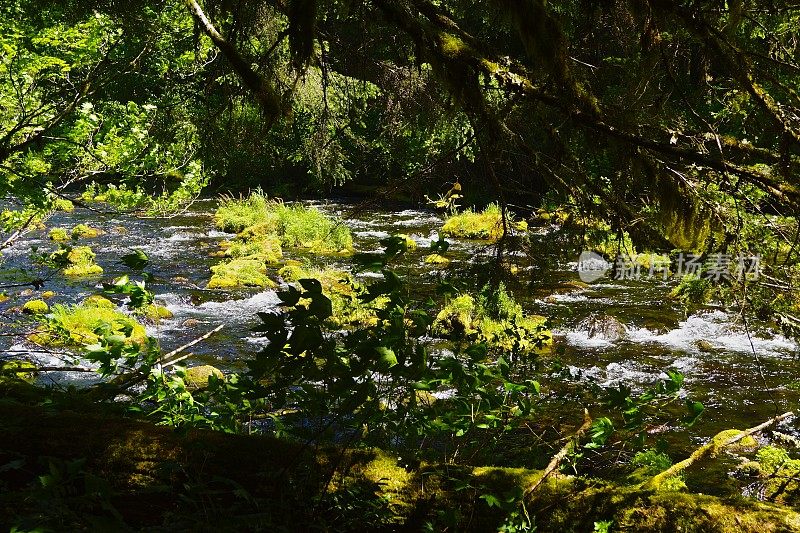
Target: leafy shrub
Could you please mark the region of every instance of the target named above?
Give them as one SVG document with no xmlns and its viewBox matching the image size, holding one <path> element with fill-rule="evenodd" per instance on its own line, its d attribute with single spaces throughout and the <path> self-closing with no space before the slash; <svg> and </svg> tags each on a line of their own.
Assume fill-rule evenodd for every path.
<svg viewBox="0 0 800 533">
<path fill-rule="evenodd" d="M 713 289 L 710 280 L 691 274 L 687 274 L 681 278 L 680 282 L 670 293 L 671 297 L 680 301 L 685 305 L 703 305 L 709 302 L 713 296 Z"/>
<path fill-rule="evenodd" d="M 270 201 L 261 191 L 252 192 L 248 197 L 238 199 L 230 197 L 222 199 L 214 217 L 216 227 L 224 232 L 239 233 L 252 226 L 260 226 L 277 229 L 277 216 L 269 209 Z"/>
</svg>

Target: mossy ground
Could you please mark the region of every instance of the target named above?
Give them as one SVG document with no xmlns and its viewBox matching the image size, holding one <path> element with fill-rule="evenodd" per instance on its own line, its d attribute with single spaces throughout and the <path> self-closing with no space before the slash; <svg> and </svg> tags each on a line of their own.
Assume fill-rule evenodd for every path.
<svg viewBox="0 0 800 533">
<path fill-rule="evenodd" d="M 70 234 L 72 239 L 89 238 L 95 238 L 102 234 L 102 231 L 84 224 L 78 224 L 72 228 Z"/>
<path fill-rule="evenodd" d="M 25 468 L 0 473 L 6 489 L 0 495 L 0 508 L 12 522 L 27 526 L 69 524 L 73 530 L 87 530 L 100 518 L 113 529 L 154 530 L 304 530 L 326 528 L 332 530 L 400 530 L 497 531 L 511 516 L 508 510 L 488 506 L 481 496 L 519 493 L 540 477 L 542 472 L 528 469 L 427 464 L 406 468 L 392 455 L 378 450 L 312 446 L 273 437 L 236 435 L 204 431 L 178 432 L 114 413 L 115 405 L 81 407 L 72 398 L 73 409 L 44 408 L 9 400 L 0 403 L 0 447 L 9 460 L 24 461 Z M 612 521 L 612 531 L 715 533 L 786 533 L 800 530 L 800 515 L 788 507 L 735 497 L 722 498 L 676 491 L 655 493 L 611 483 L 554 474 L 525 500 L 525 514 L 519 504 L 517 517 L 526 514 L 535 520 L 536 532 L 593 532 L 595 522 Z M 69 464 L 79 465 L 74 480 L 63 479 L 70 492 L 42 492 L 36 479 Z M 83 479 L 102 479 L 114 498 L 99 501 L 83 488 Z M 212 512 L 197 511 L 210 506 Z"/>
</svg>

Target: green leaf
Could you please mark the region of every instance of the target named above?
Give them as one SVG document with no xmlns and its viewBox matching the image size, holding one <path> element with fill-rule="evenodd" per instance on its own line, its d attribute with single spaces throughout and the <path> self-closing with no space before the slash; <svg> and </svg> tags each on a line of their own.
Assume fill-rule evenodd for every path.
<svg viewBox="0 0 800 533">
<path fill-rule="evenodd" d="M 687 414 L 682 421 L 685 426 L 690 427 L 695 423 L 704 411 L 704 406 L 701 402 L 693 401 L 687 398 L 686 402 Z"/>
<path fill-rule="evenodd" d="M 397 365 L 398 361 L 395 352 L 389 348 L 385 347 L 376 347 L 375 350 L 379 357 L 379 361 L 385 366 L 390 368 Z"/>
</svg>

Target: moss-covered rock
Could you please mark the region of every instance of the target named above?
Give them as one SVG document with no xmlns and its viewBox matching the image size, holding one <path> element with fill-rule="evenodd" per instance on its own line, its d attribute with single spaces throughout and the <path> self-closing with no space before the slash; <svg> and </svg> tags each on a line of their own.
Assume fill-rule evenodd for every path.
<svg viewBox="0 0 800 533">
<path fill-rule="evenodd" d="M 454 338 L 467 338 L 486 343 L 490 347 L 497 348 L 507 351 L 530 352 L 542 349 L 552 344 L 552 336 L 546 327 L 546 318 L 538 315 L 527 315 L 506 291 L 502 284 L 494 290 L 487 286 L 475 297 L 465 294 L 450 299 L 434 320 L 432 328 L 433 333 L 440 336 Z"/>
<path fill-rule="evenodd" d="M 138 315 L 143 317 L 152 322 L 157 323 L 163 320 L 167 320 L 173 318 L 174 316 L 172 312 L 164 306 L 153 303 L 143 307 L 143 308 L 137 311 Z"/>
<path fill-rule="evenodd" d="M 266 274 L 267 270 L 263 261 L 251 259 L 233 259 L 233 260 L 211 267 L 212 275 L 207 287 L 211 289 L 223 289 L 249 287 L 269 288 L 277 286 Z"/>
<path fill-rule="evenodd" d="M 224 379 L 224 374 L 218 369 L 211 365 L 202 365 L 188 368 L 185 370 L 183 379 L 187 389 L 190 390 L 200 390 L 208 387 L 211 376 L 221 380 Z"/>
<path fill-rule="evenodd" d="M 82 305 L 86 307 L 93 307 L 105 309 L 116 309 L 116 304 L 104 296 L 99 294 L 94 294 L 89 296 L 83 300 Z"/>
<path fill-rule="evenodd" d="M 73 203 L 71 200 L 64 198 L 57 198 L 52 201 L 52 208 L 57 211 L 66 212 L 72 212 L 75 208 Z"/>
<path fill-rule="evenodd" d="M 448 217 L 441 229 L 441 233 L 445 236 L 449 237 L 480 240 L 495 241 L 501 237 L 503 233 L 502 213 L 500 207 L 495 204 L 490 204 L 482 212 L 477 212 L 470 209 L 458 214 Z"/>
<path fill-rule="evenodd" d="M 35 381 L 36 377 L 35 373 L 38 367 L 27 361 L 13 360 L 0 361 L 0 385 L 6 385 L 21 382 L 31 384 Z"/>
<path fill-rule="evenodd" d="M 56 293 L 53 291 L 44 291 L 42 294 L 42 299 L 46 299 L 45 300 L 55 297 Z"/>
<path fill-rule="evenodd" d="M 55 242 L 66 242 L 70 240 L 70 236 L 65 228 L 52 228 L 48 234 L 49 239 Z"/>
<path fill-rule="evenodd" d="M 446 266 L 450 263 L 450 259 L 442 255 L 434 253 L 427 255 L 424 259 L 424 263 L 429 264 L 442 266 Z"/>
<path fill-rule="evenodd" d="M 274 236 L 267 236 L 256 240 L 252 239 L 243 239 L 237 238 L 226 247 L 223 256 L 233 258 L 256 259 L 268 264 L 277 264 L 283 256 L 280 239 Z"/>
<path fill-rule="evenodd" d="M 102 234 L 102 231 L 84 224 L 78 224 L 71 229 L 71 235 L 72 239 L 87 238 L 95 238 Z"/>
<path fill-rule="evenodd" d="M 11 298 L 9 296 L 2 292 L 0 292 L 0 303 L 2 303 L 7 301 Z"/>
<path fill-rule="evenodd" d="M 89 246 L 77 246 L 75 247 L 63 247 L 50 255 L 50 259 L 58 265 L 62 267 L 62 271 L 66 276 L 80 277 L 98 275 L 103 273 L 103 269 L 95 263 L 95 254 Z"/>
<path fill-rule="evenodd" d="M 35 315 L 39 315 L 46 314 L 49 310 L 49 305 L 45 301 L 41 300 L 32 300 L 25 303 L 22 307 L 22 312 L 28 314 Z"/>
<path fill-rule="evenodd" d="M 39 330 L 28 337 L 32 342 L 44 346 L 80 346 L 94 344 L 99 338 L 95 330 L 102 324 L 108 324 L 114 333 L 125 336 L 125 331 L 130 329 L 129 342 L 142 342 L 147 335 L 144 326 L 131 317 L 113 309 L 81 305 L 71 306 L 55 305 L 49 315 L 42 319 Z"/>
</svg>

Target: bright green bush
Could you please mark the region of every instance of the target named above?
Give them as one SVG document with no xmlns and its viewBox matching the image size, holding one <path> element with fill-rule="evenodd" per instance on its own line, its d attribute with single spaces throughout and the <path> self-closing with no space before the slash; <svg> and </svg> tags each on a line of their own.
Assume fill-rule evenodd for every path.
<svg viewBox="0 0 800 533">
<path fill-rule="evenodd" d="M 96 275 L 103 273 L 103 269 L 94 262 L 96 256 L 90 247 L 86 246 L 78 246 L 76 247 L 63 247 L 50 255 L 50 260 L 63 269 L 62 272 L 68 276 L 78 277 Z"/>
<path fill-rule="evenodd" d="M 277 217 L 270 209 L 270 202 L 264 193 L 257 191 L 244 198 L 224 198 L 217 209 L 214 217 L 216 226 L 220 230 L 233 233 L 239 233 L 252 226 L 261 225 L 267 228 L 272 227 L 271 223 L 277 224 Z"/>
</svg>

